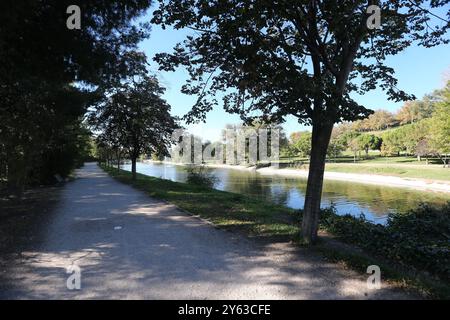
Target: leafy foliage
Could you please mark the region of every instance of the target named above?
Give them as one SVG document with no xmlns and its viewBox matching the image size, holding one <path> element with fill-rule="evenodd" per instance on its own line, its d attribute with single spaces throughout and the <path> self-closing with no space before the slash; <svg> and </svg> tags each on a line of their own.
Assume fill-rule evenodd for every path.
<svg viewBox="0 0 450 320">
<path fill-rule="evenodd" d="M 293 133 L 291 136 L 291 142 L 290 147 L 293 153 L 299 155 L 303 157 L 309 157 L 311 153 L 311 139 L 312 135 L 311 132 L 306 131 L 304 132 Z"/>
<path fill-rule="evenodd" d="M 450 278 L 450 202 L 448 204 L 440 208 L 423 205 L 416 209 L 403 214 L 390 214 L 387 225 L 385 226 L 373 224 L 365 220 L 364 216 L 357 218 L 349 215 L 341 216 L 336 215 L 333 209 L 324 210 L 321 217 L 321 226 L 344 241 L 356 244 L 363 249 L 387 259 L 394 261 L 408 268 L 412 267 L 419 271 L 425 271 L 446 281 Z"/>
<path fill-rule="evenodd" d="M 401 124 L 405 124 L 412 123 L 431 117 L 433 113 L 436 102 L 439 98 L 440 92 L 438 90 L 433 93 L 425 96 L 423 99 L 419 100 L 411 101 L 407 101 L 399 111 L 397 112 L 396 117 Z"/>
<path fill-rule="evenodd" d="M 374 135 L 366 134 L 362 134 L 356 138 L 359 149 L 365 151 L 367 156 L 369 150 L 379 150 L 381 146 L 382 140 L 378 137 Z"/>
<path fill-rule="evenodd" d="M 136 176 L 136 162 L 138 157 L 143 154 L 149 154 L 168 155 L 167 147 L 171 142 L 171 134 L 178 126 L 175 119 L 170 113 L 170 106 L 161 96 L 165 89 L 160 86 L 156 77 L 148 75 L 145 65 L 141 63 L 143 54 L 136 52 L 136 68 L 131 69 L 129 75 L 121 84 L 114 87 L 111 92 L 106 93 L 103 99 L 91 112 L 89 118 L 95 129 L 101 131 L 98 140 L 104 148 L 119 150 L 128 155 L 132 162 L 133 175 Z"/>
<path fill-rule="evenodd" d="M 385 110 L 377 110 L 366 119 L 362 120 L 358 120 L 354 122 L 352 126 L 354 130 L 361 132 L 362 131 L 368 131 L 383 130 L 398 125 L 398 121 L 395 119 L 393 114 Z"/>
<path fill-rule="evenodd" d="M 186 169 L 188 174 L 187 177 L 187 181 L 188 183 L 206 187 L 211 188 L 217 183 L 218 179 L 214 175 L 207 171 L 205 167 L 203 166 L 197 166 L 194 165 L 190 166 Z"/>
<path fill-rule="evenodd" d="M 432 117 L 431 126 L 431 144 L 434 148 L 434 149 L 443 154 L 450 154 L 450 80 L 446 87 L 443 91 L 443 97 L 442 101 L 438 103 Z"/>
<path fill-rule="evenodd" d="M 159 1 L 159 9 L 154 11 L 153 22 L 162 26 L 171 25 L 176 29 L 189 28 L 196 31 L 175 47 L 173 53 L 162 53 L 154 56 L 163 71 L 172 71 L 183 65 L 191 76 L 181 90 L 185 93 L 199 96 L 197 102 L 185 118 L 190 122 L 205 119 L 206 113 L 218 104 L 216 96 L 223 91 L 223 104 L 226 111 L 239 114 L 246 122 L 258 117 L 265 121 L 282 123 L 288 115 L 296 117 L 298 122 L 312 125 L 312 146 L 307 189 L 305 199 L 305 217 L 302 230 L 306 242 L 313 242 L 317 237 L 317 218 L 319 213 L 326 154 L 334 123 L 365 118 L 373 112 L 353 101 L 351 92 L 365 93 L 380 86 L 393 101 L 410 101 L 413 97 L 398 89 L 393 69 L 384 64 L 387 57 L 401 52 L 415 42 L 428 48 L 448 41 L 444 36 L 450 24 L 436 26 L 431 33 L 425 26 L 432 21 L 432 15 L 420 6 L 428 4 L 433 8 L 444 6 L 447 1 L 402 1 L 398 0 L 374 1 L 357 0 L 335 1 L 256 1 L 247 0 L 235 1 L 185 0 Z M 383 22 L 379 29 L 370 30 L 367 25 L 368 18 L 367 7 L 372 4 L 378 4 L 383 15 Z"/>
<path fill-rule="evenodd" d="M 90 144 L 89 133 L 83 123 L 83 117 L 89 105 L 99 97 L 99 92 L 119 81 L 128 65 L 126 52 L 135 47 L 138 42 L 148 36 L 149 24 L 138 25 L 133 23 L 133 19 L 143 14 L 150 4 L 149 0 L 123 0 L 114 2 L 103 0 L 95 0 L 81 5 L 82 28 L 78 30 L 69 30 L 66 26 L 66 8 L 74 2 L 66 0 L 22 1 L 5 0 L 0 3 L 0 61 L 0 155 L 3 168 L 0 172 L 7 172 L 6 178 L 10 188 L 19 192 L 26 184 L 46 182 L 53 179 L 53 174 L 67 175 L 77 162 L 81 162 Z"/>
</svg>

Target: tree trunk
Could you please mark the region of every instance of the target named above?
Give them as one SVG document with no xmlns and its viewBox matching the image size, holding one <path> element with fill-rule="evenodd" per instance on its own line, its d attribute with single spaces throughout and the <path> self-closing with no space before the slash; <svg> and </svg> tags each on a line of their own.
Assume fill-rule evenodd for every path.
<svg viewBox="0 0 450 320">
<path fill-rule="evenodd" d="M 133 156 L 131 160 L 132 162 L 132 180 L 136 180 L 136 167 L 137 157 L 135 157 Z"/>
<path fill-rule="evenodd" d="M 442 156 L 438 154 L 438 156 L 443 163 L 443 168 L 445 168 L 447 163 L 447 159 L 446 155 Z"/>
<path fill-rule="evenodd" d="M 14 163 L 16 161 L 11 161 L 8 166 L 7 177 L 7 189 L 8 193 L 16 197 L 17 198 L 21 198 L 24 188 L 23 174 L 18 166 Z"/>
<path fill-rule="evenodd" d="M 120 172 L 120 163 L 121 159 L 120 156 L 120 152 L 118 152 L 117 155 L 117 171 Z"/>
<path fill-rule="evenodd" d="M 27 178 L 27 163 L 24 156 L 16 152 L 7 153 L 7 161 L 6 159 L 7 167 L 7 192 L 17 198 L 21 198 L 24 190 Z"/>
<path fill-rule="evenodd" d="M 305 196 L 304 211 L 302 223 L 302 239 L 307 244 L 311 244 L 315 243 L 317 239 L 317 235 L 321 201 L 325 163 L 326 153 L 330 139 L 333 126 L 329 124 L 325 125 L 324 124 L 313 126 L 312 139 L 312 145 L 306 194 Z"/>
</svg>

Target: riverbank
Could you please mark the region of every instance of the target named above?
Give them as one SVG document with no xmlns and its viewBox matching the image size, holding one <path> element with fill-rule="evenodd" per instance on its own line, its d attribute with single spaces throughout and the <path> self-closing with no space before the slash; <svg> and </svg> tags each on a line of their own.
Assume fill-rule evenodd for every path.
<svg viewBox="0 0 450 320">
<path fill-rule="evenodd" d="M 340 172 L 326 171 L 324 175 L 324 179 L 375 185 L 381 185 L 391 187 L 409 188 L 414 190 L 450 193 L 450 181 L 402 177 L 391 175 L 357 173 L 345 172 Z M 237 170 L 252 171 L 257 172 L 262 175 L 275 175 L 289 177 L 308 178 L 308 170 L 287 168 L 269 167 L 258 168 L 255 166 L 232 165 L 224 164 L 205 164 L 205 166 L 213 168 L 224 168 Z"/>
<path fill-rule="evenodd" d="M 236 170 L 245 171 L 256 171 L 256 166 L 240 165 L 219 164 L 217 163 L 209 163 L 207 164 L 202 164 L 205 166 L 212 168 L 223 168 Z M 167 161 L 146 160 L 144 160 L 143 163 L 153 163 L 170 165 L 183 167 L 189 165 L 184 163 Z"/>
<path fill-rule="evenodd" d="M 326 164 L 332 169 L 345 172 L 326 171 L 324 175 L 324 179 L 374 185 L 381 185 L 389 187 L 407 188 L 420 191 L 450 193 L 450 181 L 433 179 L 428 179 L 409 177 L 402 177 L 393 175 L 383 174 L 355 173 L 344 171 L 370 172 L 372 168 L 364 164 L 358 165 Z M 223 168 L 236 170 L 257 172 L 262 175 L 266 175 L 270 176 L 275 175 L 289 177 L 308 178 L 308 171 L 303 169 L 299 169 L 272 167 L 268 167 L 258 168 L 254 166 L 234 165 L 209 163 L 204 165 L 211 168 Z M 174 162 L 158 161 L 144 161 L 151 163 L 161 163 L 180 166 L 183 166 L 184 164 Z M 415 170 L 431 170 L 424 168 L 415 168 Z M 385 168 L 384 171 L 392 171 Z M 402 168 L 400 165 L 398 168 Z"/>
<path fill-rule="evenodd" d="M 450 182 L 440 181 L 428 179 L 407 178 L 403 178 L 395 176 L 367 174 L 363 174 L 340 172 L 334 172 L 326 171 L 324 175 L 324 179 L 343 181 L 376 185 L 382 185 L 392 187 L 399 187 L 415 189 L 415 190 L 441 192 L 450 193 Z M 308 171 L 295 169 L 279 169 L 271 167 L 260 168 L 255 170 L 262 175 L 278 175 L 282 176 L 308 178 Z"/>
<path fill-rule="evenodd" d="M 271 243 L 283 241 L 290 241 L 297 242 L 296 237 L 300 231 L 301 211 L 295 210 L 240 194 L 231 193 L 189 184 L 177 182 L 139 174 L 137 181 L 131 181 L 131 174 L 126 171 L 103 167 L 112 176 L 123 182 L 145 191 L 153 197 L 165 200 L 176 205 L 190 214 L 199 216 L 218 227 L 242 233 Z M 329 233 L 328 228 L 335 230 L 338 238 L 342 235 L 350 234 L 355 237 L 348 242 L 352 243 L 359 238 L 363 245 L 378 247 L 374 240 L 359 236 L 352 233 L 353 228 L 378 236 L 384 234 L 382 241 L 391 243 L 390 233 L 385 235 L 384 227 L 374 225 L 356 218 L 346 217 L 344 221 L 334 214 L 327 213 L 326 220 L 321 223 L 322 228 L 321 232 L 322 240 L 318 246 L 309 249 L 319 252 L 334 262 L 338 262 L 364 273 L 368 265 L 377 264 L 383 271 L 384 282 L 389 279 L 393 284 L 422 291 L 437 297 L 449 297 L 448 284 L 442 284 L 412 270 L 411 265 L 407 268 L 401 267 L 386 257 L 393 255 L 392 249 L 399 250 L 400 256 L 405 254 L 402 242 L 397 246 L 383 246 L 377 250 L 378 255 L 373 256 L 368 253 L 352 246 L 342 245 Z M 413 242 L 419 253 L 421 247 L 415 238 Z M 415 259 L 415 255 L 407 254 L 406 256 Z M 407 240 L 413 240 L 408 235 Z M 345 229 L 348 225 L 350 230 Z"/>
</svg>

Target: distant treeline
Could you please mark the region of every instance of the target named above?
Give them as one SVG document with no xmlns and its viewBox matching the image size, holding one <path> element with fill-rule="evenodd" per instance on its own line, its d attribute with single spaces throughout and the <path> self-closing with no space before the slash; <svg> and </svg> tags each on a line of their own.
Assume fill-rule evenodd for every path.
<svg viewBox="0 0 450 320">
<path fill-rule="evenodd" d="M 407 102 L 395 115 L 385 110 L 378 110 L 366 119 L 338 125 L 334 128 L 328 149 L 328 157 L 336 157 L 346 150 L 352 151 L 356 154 L 362 151 L 367 155 L 369 150 L 380 150 L 382 155 L 415 155 L 420 158 L 431 156 L 439 157 L 445 165 L 450 149 L 450 81 L 444 89 L 435 91 L 432 95 L 427 95 L 421 100 Z M 283 156 L 298 156 L 309 157 L 311 149 L 311 132 L 295 132 L 290 135 L 289 143 L 282 151 Z"/>
<path fill-rule="evenodd" d="M 402 155 L 417 156 L 419 160 L 430 157 L 440 158 L 446 165 L 450 151 L 450 81 L 444 89 L 436 90 L 431 94 L 426 95 L 420 100 L 406 102 L 400 110 L 394 114 L 384 110 L 378 110 L 364 120 L 340 123 L 334 127 L 328 148 L 327 156 L 332 159 L 341 156 L 344 151 L 351 151 L 356 159 L 363 152 L 367 158 L 370 150 L 378 150 L 382 156 L 397 156 Z M 192 151 L 195 144 L 201 145 L 203 151 L 212 144 L 212 149 L 223 144 L 226 139 L 226 131 L 233 130 L 238 134 L 246 129 L 260 130 L 270 128 L 278 130 L 279 134 L 280 157 L 310 157 L 311 151 L 312 132 L 308 131 L 292 132 L 288 138 L 281 124 L 267 124 L 256 120 L 249 124 L 227 124 L 223 130 L 221 140 L 212 142 L 197 136 L 192 136 Z M 172 153 L 173 161 L 179 161 L 180 155 Z M 246 140 L 246 151 L 248 148 L 249 141 Z"/>
</svg>

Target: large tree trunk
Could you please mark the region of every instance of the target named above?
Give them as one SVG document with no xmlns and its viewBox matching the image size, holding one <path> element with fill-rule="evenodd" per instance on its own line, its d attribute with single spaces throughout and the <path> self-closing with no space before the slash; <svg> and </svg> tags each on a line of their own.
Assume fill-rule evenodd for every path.
<svg viewBox="0 0 450 320">
<path fill-rule="evenodd" d="M 131 160 L 132 162 L 132 180 L 136 180 L 136 167 L 137 157 L 133 156 Z"/>
<path fill-rule="evenodd" d="M 317 239 L 317 235 L 321 200 L 325 165 L 326 153 L 329 143 L 333 126 L 333 124 L 320 125 L 313 125 L 312 138 L 312 145 L 308 179 L 304 207 L 304 211 L 302 223 L 302 237 L 304 242 L 308 244 L 313 244 Z"/>
</svg>

